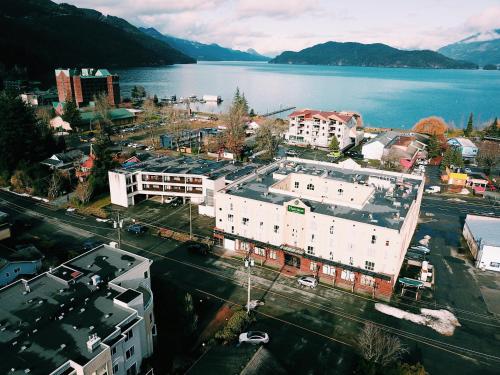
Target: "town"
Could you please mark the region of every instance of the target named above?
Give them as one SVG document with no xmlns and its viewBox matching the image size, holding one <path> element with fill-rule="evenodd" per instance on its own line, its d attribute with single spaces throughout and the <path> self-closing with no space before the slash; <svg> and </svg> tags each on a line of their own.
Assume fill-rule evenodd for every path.
<svg viewBox="0 0 500 375">
<path fill-rule="evenodd" d="M 104 68 L 59 68 L 54 70 L 54 91 L 40 91 L 30 81 L 6 80 L 0 98 L 0 142 L 2 149 L 0 205 L 1 284 L 0 334 L 5 357 L 0 366 L 2 374 L 39 374 L 268 373 L 306 373 L 316 361 L 314 372 L 322 372 L 321 356 L 336 358 L 337 372 L 419 374 L 457 371 L 495 373 L 500 359 L 496 350 L 500 315 L 500 125 L 496 119 L 478 129 L 472 113 L 464 130 L 449 127 L 440 117 L 423 118 L 410 130 L 369 128 L 363 125 L 363 113 L 334 108 L 290 110 L 285 118 L 256 113 L 237 87 L 233 99 L 218 96 L 160 98 L 135 85 L 129 98 L 122 95 L 119 76 Z M 216 115 L 192 110 L 195 100 L 220 102 L 231 101 L 227 114 Z"/>
</svg>

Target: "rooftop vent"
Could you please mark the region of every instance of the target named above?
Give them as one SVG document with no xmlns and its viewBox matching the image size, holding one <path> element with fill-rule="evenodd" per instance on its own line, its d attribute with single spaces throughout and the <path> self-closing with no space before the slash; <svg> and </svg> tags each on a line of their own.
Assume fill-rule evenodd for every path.
<svg viewBox="0 0 500 375">
<path fill-rule="evenodd" d="M 101 275 L 94 275 L 91 277 L 92 285 L 96 286 L 102 282 L 102 280 L 100 276 Z"/>
<path fill-rule="evenodd" d="M 66 344 L 61 344 L 60 347 L 62 350 L 66 348 Z"/>
<path fill-rule="evenodd" d="M 98 334 L 92 334 L 94 335 L 90 335 L 88 340 L 86 344 L 87 344 L 87 348 L 90 353 L 91 353 L 100 345 L 101 341 L 101 339 L 96 335 Z"/>
</svg>

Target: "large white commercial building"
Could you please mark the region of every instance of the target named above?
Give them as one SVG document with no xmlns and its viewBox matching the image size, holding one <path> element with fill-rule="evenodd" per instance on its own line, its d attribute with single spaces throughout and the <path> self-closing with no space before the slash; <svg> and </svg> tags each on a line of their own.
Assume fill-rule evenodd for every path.
<svg viewBox="0 0 500 375">
<path fill-rule="evenodd" d="M 468 214 L 466 218 L 463 230 L 463 234 L 469 246 L 471 253 L 475 260 L 476 267 L 480 268 L 484 270 L 488 270 L 500 272 L 500 217 L 481 216 Z"/>
<path fill-rule="evenodd" d="M 139 373 L 144 358 L 151 356 L 153 352 L 153 338 L 156 334 L 150 271 L 151 260 L 107 245 L 102 245 L 28 281 L 23 279 L 0 289 L 0 309 L 2 360 L 0 364 L 0 373 L 12 375 L 134 375 Z"/>
<path fill-rule="evenodd" d="M 314 275 L 340 286 L 381 297 L 390 297 L 417 223 L 424 186 L 423 178 L 419 176 L 362 168 L 350 160 L 341 165 L 294 158 L 274 163 L 236 181 L 215 194 L 216 224 L 215 235 L 220 245 L 234 252 L 249 252 L 266 264 L 285 267 L 288 271 Z"/>
<path fill-rule="evenodd" d="M 291 144 L 302 145 L 309 145 L 322 148 L 328 148 L 334 136 L 338 139 L 340 151 L 352 145 L 357 145 L 363 137 L 362 132 L 357 130 L 357 126 L 362 124 L 360 115 L 352 112 L 321 111 L 315 110 L 305 109 L 293 112 L 289 116 L 289 127 L 288 131 L 285 135 L 285 139 Z"/>
<path fill-rule="evenodd" d="M 200 214 L 214 217 L 214 192 L 222 188 L 232 181 L 254 171 L 257 165 L 249 164 L 244 166 L 228 161 L 216 161 L 190 157 L 182 157 L 176 158 L 166 156 L 152 159 L 126 167 L 119 168 L 108 172 L 111 199 L 111 203 L 125 207 L 133 205 L 143 199 L 158 198 L 161 203 L 173 197 L 179 197 L 192 202 L 198 204 Z"/>
</svg>

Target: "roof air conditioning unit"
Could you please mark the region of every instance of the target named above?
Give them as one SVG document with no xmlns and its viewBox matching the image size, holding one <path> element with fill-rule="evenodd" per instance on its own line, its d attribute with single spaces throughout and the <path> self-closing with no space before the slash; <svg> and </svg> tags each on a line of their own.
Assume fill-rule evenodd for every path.
<svg viewBox="0 0 500 375">
<path fill-rule="evenodd" d="M 89 338 L 86 344 L 87 344 L 87 348 L 90 353 L 91 353 L 100 345 L 101 341 L 101 339 L 96 335 L 98 334 L 92 334 Z"/>
</svg>

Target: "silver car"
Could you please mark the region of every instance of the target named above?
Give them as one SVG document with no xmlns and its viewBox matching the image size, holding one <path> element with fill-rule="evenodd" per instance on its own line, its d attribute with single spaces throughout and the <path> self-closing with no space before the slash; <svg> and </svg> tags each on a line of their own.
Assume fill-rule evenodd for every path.
<svg viewBox="0 0 500 375">
<path fill-rule="evenodd" d="M 248 331 L 250 332 L 241 333 L 239 337 L 239 343 L 264 344 L 269 342 L 269 336 L 267 333 L 258 331 Z"/>
<path fill-rule="evenodd" d="M 305 287 L 315 288 L 318 282 L 317 282 L 316 278 L 315 278 L 311 276 L 301 276 L 303 277 L 299 277 L 298 282 L 299 286 L 307 286 Z"/>
</svg>

